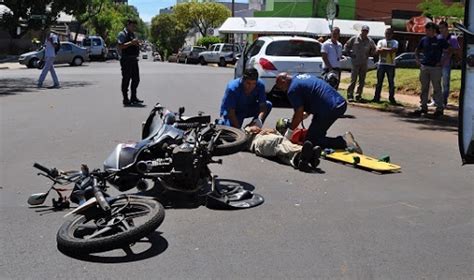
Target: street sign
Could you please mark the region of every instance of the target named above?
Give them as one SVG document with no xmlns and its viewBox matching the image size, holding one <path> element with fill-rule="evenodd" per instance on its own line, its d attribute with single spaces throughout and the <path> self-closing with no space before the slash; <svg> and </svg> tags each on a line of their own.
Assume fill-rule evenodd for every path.
<svg viewBox="0 0 474 280">
<path fill-rule="evenodd" d="M 337 6 L 335 0 L 329 0 L 326 7 L 326 16 L 328 20 L 334 20 L 337 14 Z"/>
</svg>

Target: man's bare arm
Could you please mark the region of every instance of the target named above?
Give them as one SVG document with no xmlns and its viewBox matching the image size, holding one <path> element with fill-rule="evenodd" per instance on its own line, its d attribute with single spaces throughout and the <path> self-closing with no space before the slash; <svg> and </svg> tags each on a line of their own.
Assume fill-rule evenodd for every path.
<svg viewBox="0 0 474 280">
<path fill-rule="evenodd" d="M 238 121 L 235 109 L 229 109 L 228 112 L 228 116 L 232 126 L 236 128 L 240 128 L 240 125 Z"/>
<path fill-rule="evenodd" d="M 299 124 L 303 121 L 304 117 L 304 107 L 302 106 L 298 108 L 294 112 L 292 120 L 290 127 L 291 130 L 293 130 L 297 128 Z"/>
</svg>

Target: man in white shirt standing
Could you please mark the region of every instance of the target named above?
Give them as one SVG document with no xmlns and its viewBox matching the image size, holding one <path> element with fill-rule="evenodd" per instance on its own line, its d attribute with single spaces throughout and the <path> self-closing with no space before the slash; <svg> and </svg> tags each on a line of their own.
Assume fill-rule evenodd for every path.
<svg viewBox="0 0 474 280">
<path fill-rule="evenodd" d="M 323 66 L 324 74 L 328 73 L 332 71 L 338 74 L 338 82 L 334 87 L 337 91 L 339 84 L 341 71 L 340 68 L 340 61 L 342 57 L 342 50 L 343 46 L 339 41 L 340 33 L 340 29 L 337 27 L 333 27 L 331 34 L 331 38 L 325 41 L 322 45 L 321 54 L 322 52 Z"/>
<path fill-rule="evenodd" d="M 54 68 L 54 63 L 56 55 L 56 50 L 55 45 L 59 44 L 58 37 L 52 32 L 48 30 L 44 46 L 45 47 L 44 54 L 44 61 L 45 63 L 39 78 L 37 86 L 40 88 L 43 86 L 43 83 L 48 72 L 50 72 L 54 83 L 52 88 L 59 88 L 60 86 L 59 81 Z"/>
<path fill-rule="evenodd" d="M 397 104 L 395 97 L 395 87 L 394 83 L 395 71 L 395 58 L 398 48 L 398 41 L 393 39 L 393 31 L 390 27 L 385 30 L 385 39 L 384 39 L 378 41 L 376 51 L 379 55 L 379 59 L 377 67 L 377 83 L 374 97 L 372 101 L 375 102 L 380 102 L 381 92 L 384 78 L 386 73 L 389 86 L 389 100 L 391 104 Z"/>
</svg>

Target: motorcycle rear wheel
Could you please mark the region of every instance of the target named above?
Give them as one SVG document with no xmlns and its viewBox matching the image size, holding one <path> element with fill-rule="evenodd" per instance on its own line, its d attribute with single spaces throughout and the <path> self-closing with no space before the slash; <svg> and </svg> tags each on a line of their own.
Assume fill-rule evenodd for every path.
<svg viewBox="0 0 474 280">
<path fill-rule="evenodd" d="M 244 148 L 247 143 L 247 137 L 245 133 L 241 130 L 233 127 L 220 125 L 216 125 L 216 130 L 221 132 L 220 136 L 217 140 L 213 152 L 213 156 L 221 156 L 228 155 L 236 153 L 240 151 Z"/>
<path fill-rule="evenodd" d="M 85 213 L 73 216 L 73 218 L 65 222 L 58 231 L 57 236 L 57 245 L 59 250 L 66 253 L 75 254 L 86 254 L 107 251 L 128 246 L 153 232 L 160 226 L 164 219 L 164 207 L 156 200 L 138 196 L 126 196 L 117 199 L 111 203 L 111 212 L 105 212 L 98 208 L 87 210 Z"/>
</svg>

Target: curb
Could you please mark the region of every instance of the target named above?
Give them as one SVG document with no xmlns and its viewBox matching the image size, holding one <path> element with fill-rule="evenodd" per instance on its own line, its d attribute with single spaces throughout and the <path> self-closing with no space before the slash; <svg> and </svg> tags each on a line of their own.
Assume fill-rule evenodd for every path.
<svg viewBox="0 0 474 280">
<path fill-rule="evenodd" d="M 454 117 L 450 114 L 446 114 L 438 119 L 433 118 L 431 115 L 421 117 L 417 117 L 412 115 L 412 110 L 414 110 L 418 107 L 414 106 L 405 106 L 407 105 L 397 106 L 389 105 L 385 108 L 380 108 L 376 106 L 368 104 L 352 102 L 347 102 L 351 106 L 368 109 L 397 114 L 405 117 L 423 120 L 427 120 L 452 124 L 458 124 L 458 116 L 457 112 Z M 456 111 L 450 110 L 451 113 Z"/>
</svg>

